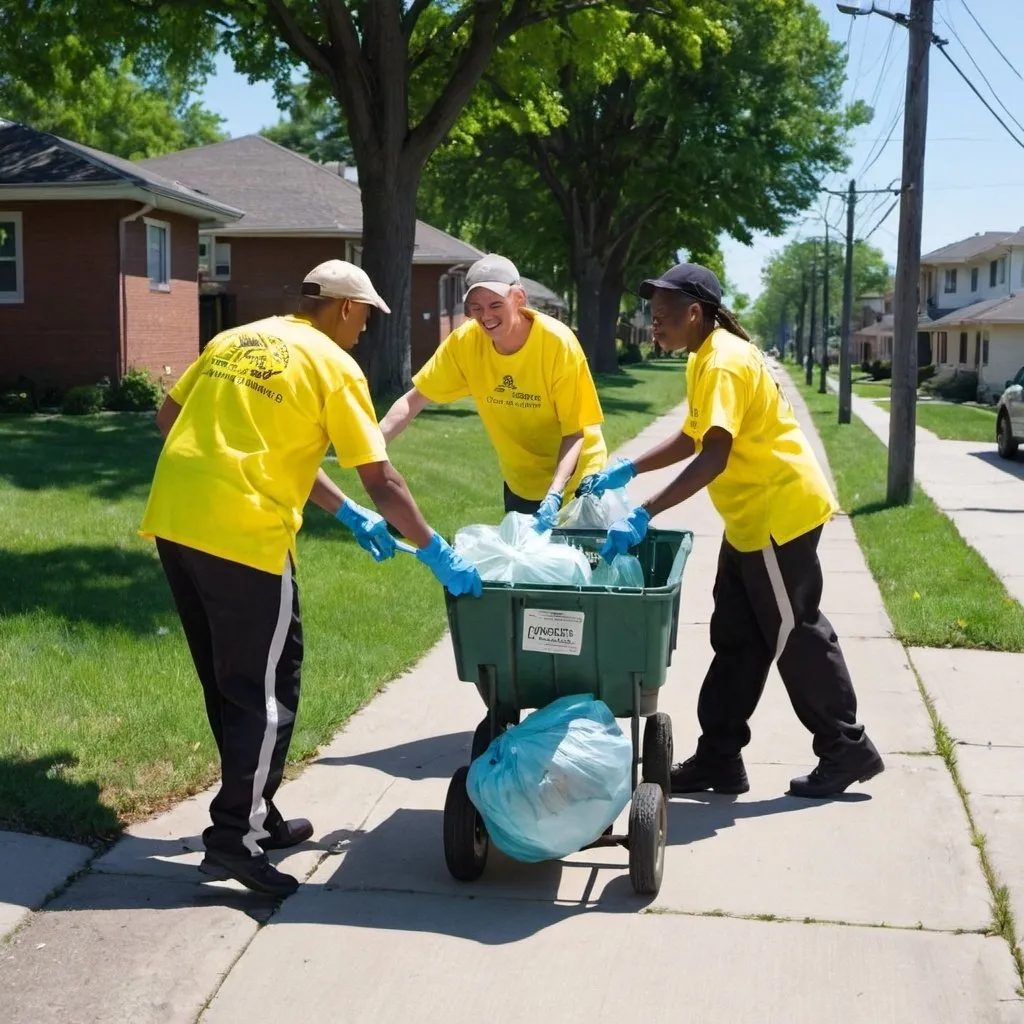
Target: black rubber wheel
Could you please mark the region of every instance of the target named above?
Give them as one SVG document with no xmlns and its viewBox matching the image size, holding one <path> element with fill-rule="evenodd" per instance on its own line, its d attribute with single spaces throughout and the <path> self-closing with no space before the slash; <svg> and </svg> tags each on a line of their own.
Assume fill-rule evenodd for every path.
<svg viewBox="0 0 1024 1024">
<path fill-rule="evenodd" d="M 671 796 L 671 771 L 674 753 L 672 725 L 670 716 L 660 711 L 646 718 L 644 730 L 642 752 L 642 781 L 659 785 L 666 799 Z"/>
<path fill-rule="evenodd" d="M 997 424 L 997 434 L 996 438 L 998 454 L 1004 459 L 1011 460 L 1015 458 L 1020 444 L 1013 438 L 1011 423 L 1008 415 L 1005 410 L 999 413 Z"/>
<path fill-rule="evenodd" d="M 633 796 L 629 819 L 629 875 L 635 892 L 640 895 L 657 895 L 661 887 L 664 865 L 664 856 L 667 834 L 667 805 L 661 787 L 655 783 L 642 782 L 637 788 Z"/>
<path fill-rule="evenodd" d="M 481 817 L 469 798 L 466 785 L 469 768 L 462 765 L 452 778 L 448 789 L 443 816 L 443 839 L 446 864 L 451 875 L 459 881 L 472 882 L 480 877 L 485 868 L 489 846 L 489 840 Z"/>
<path fill-rule="evenodd" d="M 475 730 L 473 737 L 471 751 L 471 761 L 474 761 L 486 751 L 491 741 L 490 732 L 489 718 L 485 717 L 478 725 Z"/>
</svg>

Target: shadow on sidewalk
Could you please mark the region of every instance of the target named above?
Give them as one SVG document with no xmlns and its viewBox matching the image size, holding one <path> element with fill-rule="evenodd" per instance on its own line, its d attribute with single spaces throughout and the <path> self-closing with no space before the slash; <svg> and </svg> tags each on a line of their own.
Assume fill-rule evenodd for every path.
<svg viewBox="0 0 1024 1024">
<path fill-rule="evenodd" d="M 968 453 L 970 457 L 974 458 L 1019 480 L 1024 481 L 1024 461 L 1017 459 L 1007 460 L 1000 457 L 994 446 L 990 449 L 982 449 Z"/>
<path fill-rule="evenodd" d="M 426 737 L 395 746 L 344 757 L 321 757 L 314 764 L 334 766 L 354 765 L 376 769 L 394 777 L 415 780 L 427 778 L 450 778 L 460 764 L 468 763 L 473 732 L 459 732 L 438 736 Z"/>
</svg>

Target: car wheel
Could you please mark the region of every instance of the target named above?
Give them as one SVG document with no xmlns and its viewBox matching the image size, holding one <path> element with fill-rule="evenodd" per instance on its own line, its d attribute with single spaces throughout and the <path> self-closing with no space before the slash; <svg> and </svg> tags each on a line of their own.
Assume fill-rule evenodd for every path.
<svg viewBox="0 0 1024 1024">
<path fill-rule="evenodd" d="M 1014 459 L 1017 453 L 1019 443 L 1013 436 L 1010 420 L 1007 412 L 1003 411 L 998 415 L 996 437 L 998 454 L 1005 459 Z"/>
</svg>

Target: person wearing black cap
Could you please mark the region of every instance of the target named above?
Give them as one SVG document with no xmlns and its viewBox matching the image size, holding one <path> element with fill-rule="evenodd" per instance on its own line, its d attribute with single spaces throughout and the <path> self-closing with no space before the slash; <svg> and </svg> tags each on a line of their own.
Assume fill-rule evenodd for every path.
<svg viewBox="0 0 1024 1024">
<path fill-rule="evenodd" d="M 786 397 L 761 353 L 721 301 L 721 284 L 709 268 L 680 263 L 658 279 L 644 281 L 639 294 L 651 303 L 653 337 L 665 351 L 687 350 L 688 413 L 681 432 L 632 462 L 623 459 L 581 484 L 581 492 L 599 493 L 623 485 L 634 476 L 697 457 L 666 487 L 611 527 L 602 553 L 609 559 L 642 541 L 650 519 L 706 488 L 726 527 L 719 555 L 710 632 L 714 656 L 700 692 L 697 709 L 701 732 L 694 755 L 672 770 L 673 793 L 714 791 L 737 794 L 750 789 L 740 750 L 750 741 L 749 720 L 759 702 L 771 664 L 775 660 L 797 716 L 812 735 L 817 767 L 790 782 L 790 794 L 805 797 L 831 797 L 884 771 L 883 760 L 857 720 L 857 697 L 833 627 L 819 609 L 823 580 L 816 549 L 824 525 L 837 510 L 836 500 Z"/>
</svg>

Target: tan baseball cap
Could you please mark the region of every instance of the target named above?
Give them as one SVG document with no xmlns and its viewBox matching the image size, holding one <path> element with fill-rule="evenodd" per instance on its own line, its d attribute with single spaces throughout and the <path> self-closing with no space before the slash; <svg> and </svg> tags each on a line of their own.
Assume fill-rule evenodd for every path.
<svg viewBox="0 0 1024 1024">
<path fill-rule="evenodd" d="M 512 287 L 521 285 L 519 271 L 510 259 L 492 253 L 481 258 L 470 267 L 466 275 L 466 289 L 463 302 L 467 301 L 472 291 L 481 286 L 502 296 L 507 295 Z"/>
<path fill-rule="evenodd" d="M 363 269 L 344 260 L 333 259 L 320 264 L 307 274 L 301 286 L 301 294 L 305 296 L 315 296 L 338 299 L 349 299 L 371 305 L 390 315 L 391 310 L 375 289 L 369 277 Z"/>
</svg>

